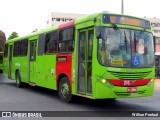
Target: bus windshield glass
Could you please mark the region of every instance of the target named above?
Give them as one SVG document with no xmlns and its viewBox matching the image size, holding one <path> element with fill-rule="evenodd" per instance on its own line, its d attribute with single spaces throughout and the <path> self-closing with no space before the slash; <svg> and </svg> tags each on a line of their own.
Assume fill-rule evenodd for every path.
<svg viewBox="0 0 160 120">
<path fill-rule="evenodd" d="M 101 37 L 98 41 L 98 59 L 100 63 L 101 64 L 105 66 L 122 67 L 153 67 L 154 63 L 154 53 L 153 46 L 154 48 L 153 42 L 153 38 L 152 33 L 141 31 L 128 29 L 112 28 L 102 27 L 101 30 Z"/>
</svg>

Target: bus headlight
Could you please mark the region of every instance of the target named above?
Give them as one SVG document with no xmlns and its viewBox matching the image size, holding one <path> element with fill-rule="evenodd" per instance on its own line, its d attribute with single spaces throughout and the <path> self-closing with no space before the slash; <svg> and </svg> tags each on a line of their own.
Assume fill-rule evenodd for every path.
<svg viewBox="0 0 160 120">
<path fill-rule="evenodd" d="M 150 86 L 152 82 L 153 84 L 154 80 L 155 79 L 151 79 L 149 83 L 148 82 L 148 86 Z"/>
<path fill-rule="evenodd" d="M 151 79 L 151 82 L 155 81 L 153 80 L 155 79 Z"/>
<path fill-rule="evenodd" d="M 106 79 L 102 79 L 102 83 L 105 84 L 106 83 Z"/>
</svg>

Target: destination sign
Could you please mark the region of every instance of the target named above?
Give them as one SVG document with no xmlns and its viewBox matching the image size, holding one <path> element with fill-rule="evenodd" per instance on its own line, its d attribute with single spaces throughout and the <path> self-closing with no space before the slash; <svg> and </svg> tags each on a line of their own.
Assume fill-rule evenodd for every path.
<svg viewBox="0 0 160 120">
<path fill-rule="evenodd" d="M 58 57 L 57 58 L 57 62 L 66 62 L 67 61 L 67 57 L 65 56 L 60 56 Z"/>
<path fill-rule="evenodd" d="M 151 29 L 150 22 L 146 20 L 144 20 L 137 18 L 127 16 L 113 15 L 104 14 L 103 17 L 103 21 L 104 23 L 117 24 L 121 24 L 133 26 L 143 27 L 144 28 Z"/>
</svg>

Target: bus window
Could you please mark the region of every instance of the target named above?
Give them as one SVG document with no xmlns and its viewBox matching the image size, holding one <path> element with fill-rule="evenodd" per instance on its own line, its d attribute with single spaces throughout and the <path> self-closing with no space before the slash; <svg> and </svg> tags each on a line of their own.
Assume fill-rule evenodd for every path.
<svg viewBox="0 0 160 120">
<path fill-rule="evenodd" d="M 58 39 L 57 35 L 58 37 L 58 32 L 56 31 L 49 33 L 46 34 L 45 41 L 45 53 L 47 54 L 51 54 L 56 53 L 57 49 L 57 37 Z"/>
<path fill-rule="evenodd" d="M 4 58 L 8 57 L 8 44 L 5 45 L 4 54 Z"/>
<path fill-rule="evenodd" d="M 21 56 L 26 56 L 27 55 L 28 47 L 28 39 L 25 39 L 21 41 L 20 49 L 21 53 Z"/>
<path fill-rule="evenodd" d="M 36 42 L 34 41 L 33 40 L 30 44 L 30 61 L 36 61 Z"/>
<path fill-rule="evenodd" d="M 16 57 L 20 55 L 20 45 L 21 41 L 18 41 L 14 42 L 14 47 L 13 56 Z"/>
<path fill-rule="evenodd" d="M 59 52 L 73 52 L 74 48 L 74 30 L 72 26 L 71 28 L 67 28 L 60 31 L 59 34 Z"/>
<path fill-rule="evenodd" d="M 45 43 L 45 36 L 46 35 L 42 34 L 39 36 L 38 43 L 38 55 L 43 55 L 45 46 L 44 47 Z"/>
</svg>

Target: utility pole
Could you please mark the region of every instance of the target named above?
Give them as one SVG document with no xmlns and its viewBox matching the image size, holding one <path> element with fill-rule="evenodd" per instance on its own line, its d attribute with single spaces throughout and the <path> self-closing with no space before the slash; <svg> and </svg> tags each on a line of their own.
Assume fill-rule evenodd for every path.
<svg viewBox="0 0 160 120">
<path fill-rule="evenodd" d="M 121 14 L 124 14 L 124 4 L 123 0 L 121 2 Z"/>
</svg>

